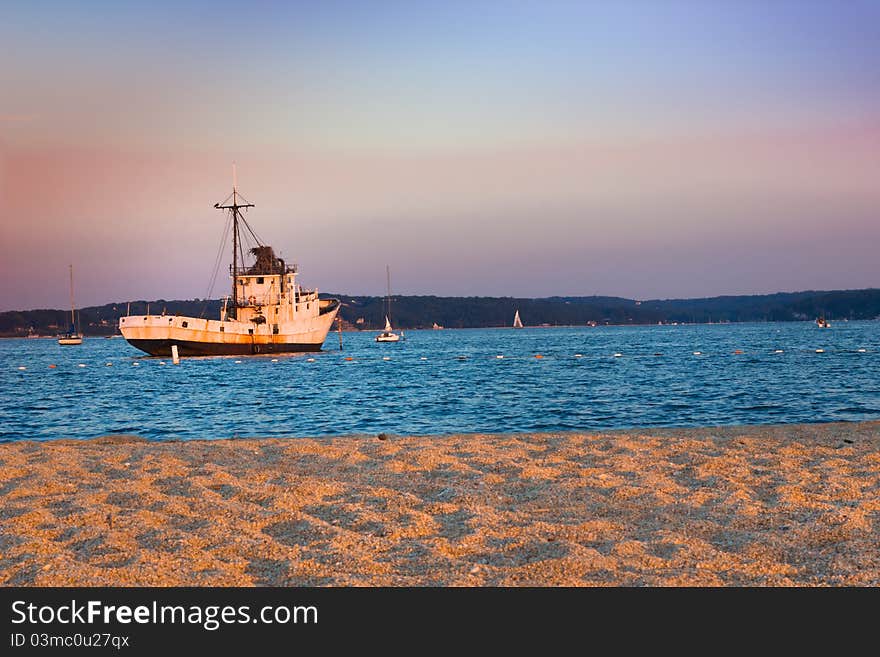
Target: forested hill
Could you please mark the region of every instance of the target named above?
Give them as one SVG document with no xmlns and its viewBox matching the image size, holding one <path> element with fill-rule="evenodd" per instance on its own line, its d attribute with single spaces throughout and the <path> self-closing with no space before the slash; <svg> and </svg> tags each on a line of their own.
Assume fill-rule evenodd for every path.
<svg viewBox="0 0 880 657">
<path fill-rule="evenodd" d="M 637 324 L 812 320 L 821 315 L 831 320 L 880 319 L 880 289 L 812 291 L 745 296 L 727 296 L 697 299 L 635 300 L 614 297 L 554 297 L 535 299 L 499 297 L 394 296 L 391 303 L 392 322 L 397 329 L 430 328 L 434 323 L 449 328 L 494 327 L 511 325 L 515 311 L 519 311 L 525 325 Z M 129 305 L 132 313 L 161 313 L 213 318 L 219 317 L 220 300 L 194 300 L 120 302 L 80 309 L 80 325 L 85 335 L 107 335 L 115 332 L 119 317 L 125 314 Z M 0 337 L 24 336 L 30 332 L 42 335 L 53 335 L 66 329 L 69 322 L 69 311 L 61 309 L 0 312 Z M 343 303 L 341 314 L 345 327 L 375 330 L 384 326 L 384 298 L 331 294 L 321 296 L 340 298 Z"/>
</svg>

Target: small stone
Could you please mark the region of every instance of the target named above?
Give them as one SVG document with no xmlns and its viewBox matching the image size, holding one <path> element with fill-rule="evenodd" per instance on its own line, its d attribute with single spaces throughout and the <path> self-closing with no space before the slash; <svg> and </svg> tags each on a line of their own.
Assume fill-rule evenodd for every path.
<svg viewBox="0 0 880 657">
<path fill-rule="evenodd" d="M 388 439 L 388 435 L 384 433 L 379 433 L 377 437 L 380 440 L 386 440 Z"/>
</svg>

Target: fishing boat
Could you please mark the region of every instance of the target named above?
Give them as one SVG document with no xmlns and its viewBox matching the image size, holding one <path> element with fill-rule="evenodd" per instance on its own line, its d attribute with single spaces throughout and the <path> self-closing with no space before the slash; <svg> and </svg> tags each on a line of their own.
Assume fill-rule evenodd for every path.
<svg viewBox="0 0 880 657">
<path fill-rule="evenodd" d="M 232 288 L 231 295 L 224 299 L 218 319 L 206 319 L 201 317 L 128 314 L 120 318 L 119 329 L 124 338 L 133 346 L 153 356 L 170 356 L 174 346 L 179 356 L 236 355 L 291 353 L 320 351 L 340 307 L 339 299 L 321 299 L 317 289 L 305 289 L 297 282 L 298 268 L 277 257 L 272 247 L 261 242 L 241 212 L 256 207 L 239 194 L 233 169 L 233 192 L 222 202 L 213 206 L 227 214 L 226 232 L 231 226 L 232 240 L 232 262 L 229 267 Z M 245 248 L 244 241 L 249 242 L 250 248 Z"/>
<path fill-rule="evenodd" d="M 58 344 L 66 346 L 77 345 L 82 344 L 83 336 L 77 330 L 75 318 L 75 309 L 73 289 L 73 266 L 69 264 L 70 288 L 70 293 L 71 313 L 70 326 L 67 333 L 58 337 Z"/>
<path fill-rule="evenodd" d="M 523 328 L 523 326 L 518 310 L 516 310 L 513 322 L 513 327 L 516 328 Z"/>
<path fill-rule="evenodd" d="M 400 335 L 394 333 L 390 319 L 391 313 L 391 297 L 390 274 L 390 268 L 386 264 L 387 288 L 386 303 L 385 326 L 383 332 L 376 336 L 376 342 L 398 342 L 400 339 Z"/>
</svg>

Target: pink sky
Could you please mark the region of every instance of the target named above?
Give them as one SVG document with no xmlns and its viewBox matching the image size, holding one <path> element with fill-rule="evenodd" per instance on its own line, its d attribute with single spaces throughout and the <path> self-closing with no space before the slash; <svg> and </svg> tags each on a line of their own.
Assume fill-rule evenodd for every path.
<svg viewBox="0 0 880 657">
<path fill-rule="evenodd" d="M 47 15 L 19 6 L 0 33 L 18 57 L 1 71 L 0 134 L 0 275 L 0 310 L 67 306 L 67 264 L 75 267 L 78 306 L 139 299 L 205 297 L 225 218 L 211 206 L 229 193 L 232 161 L 237 161 L 240 191 L 257 206 L 247 217 L 263 239 L 301 267 L 303 283 L 337 293 L 382 295 L 386 263 L 391 267 L 395 292 L 406 294 L 542 296 L 602 294 L 644 299 L 880 286 L 875 244 L 880 243 L 880 105 L 876 82 L 877 41 L 862 29 L 869 17 L 859 2 L 837 12 L 786 4 L 751 15 L 753 8 L 675 13 L 677 4 L 664 5 L 664 18 L 617 16 L 614 10 L 555 5 L 556 14 L 526 3 L 514 11 L 490 3 L 480 11 L 456 4 L 387 15 L 388 24 L 362 16 L 356 30 L 330 9 L 287 22 L 272 8 L 248 47 L 231 53 L 214 38 L 228 27 L 213 13 L 203 22 L 195 10 L 176 16 L 161 44 L 144 39 L 134 25 L 152 12 L 121 8 L 102 15 Z M 222 275 L 210 295 L 221 296 L 228 286 Z"/>
</svg>

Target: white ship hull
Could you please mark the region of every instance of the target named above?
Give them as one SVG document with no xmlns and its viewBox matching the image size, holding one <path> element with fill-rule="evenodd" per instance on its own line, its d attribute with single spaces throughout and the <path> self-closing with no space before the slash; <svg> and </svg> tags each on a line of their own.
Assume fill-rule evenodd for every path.
<svg viewBox="0 0 880 657">
<path fill-rule="evenodd" d="M 177 345 L 179 356 L 238 355 L 289 353 L 320 351 L 339 309 L 339 302 L 334 299 L 319 300 L 318 312 L 278 323 L 269 322 L 257 324 L 250 321 L 223 321 L 181 316 L 147 315 L 130 315 L 120 319 L 120 331 L 127 341 L 137 348 L 153 356 L 171 356 L 171 345 Z"/>
</svg>

